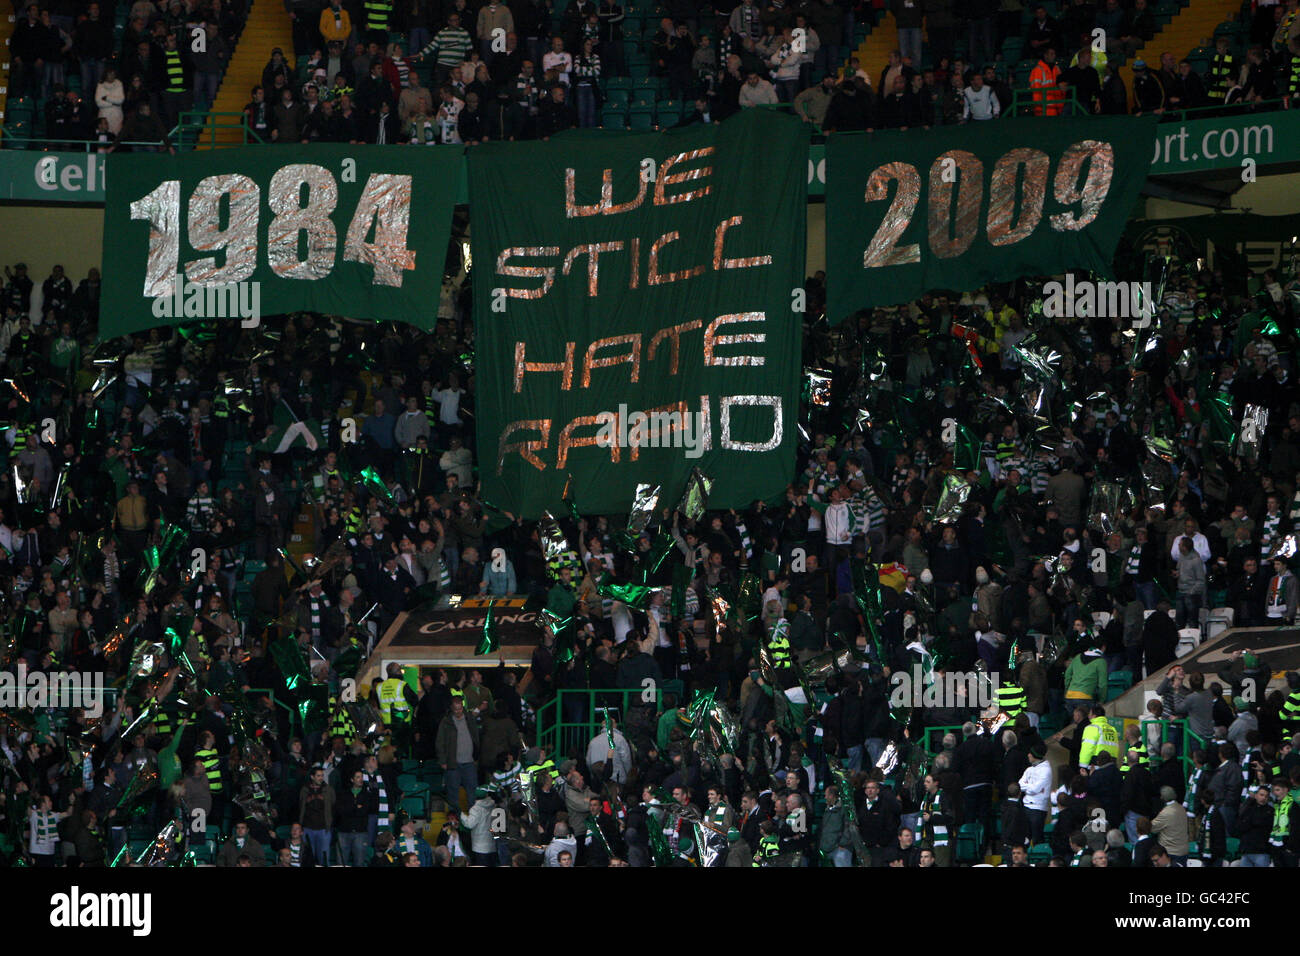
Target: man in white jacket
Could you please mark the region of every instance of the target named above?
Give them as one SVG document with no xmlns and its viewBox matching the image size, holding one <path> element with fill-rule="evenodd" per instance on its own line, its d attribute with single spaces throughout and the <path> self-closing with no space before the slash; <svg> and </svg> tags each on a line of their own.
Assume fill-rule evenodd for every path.
<svg viewBox="0 0 1300 956">
<path fill-rule="evenodd" d="M 587 767 L 593 767 L 597 764 L 605 764 L 605 776 L 621 784 L 625 782 L 632 765 L 632 756 L 630 746 L 623 734 L 619 731 L 613 718 L 609 718 L 610 728 L 608 734 L 603 726 L 589 743 L 586 755 Z"/>
<path fill-rule="evenodd" d="M 463 447 L 461 440 L 458 436 L 452 436 L 450 440 L 450 447 L 439 457 L 439 466 L 446 474 L 456 474 L 460 488 L 472 487 L 472 469 L 473 457 L 469 449 Z"/>
<path fill-rule="evenodd" d="M 576 859 L 577 841 L 570 833 L 568 825 L 562 821 L 557 821 L 554 826 L 554 837 L 545 850 L 543 867 L 556 867 L 560 865 L 558 859 L 561 853 L 569 853 L 571 861 Z"/>
<path fill-rule="evenodd" d="M 486 787 L 478 787 L 475 791 L 475 800 L 465 819 L 465 825 L 471 832 L 471 849 L 474 866 L 497 866 L 499 861 L 493 829 L 493 817 L 498 806 Z"/>
<path fill-rule="evenodd" d="M 1043 842 L 1045 822 L 1048 814 L 1053 773 L 1052 768 L 1046 757 L 1046 751 L 1043 744 L 1039 743 L 1033 746 L 1029 753 L 1029 765 L 1020 777 L 1019 785 L 1029 824 L 1031 843 L 1035 845 Z"/>
<path fill-rule="evenodd" d="M 981 121 L 998 118 L 1000 110 L 1000 104 L 992 89 L 983 85 L 983 76 L 979 73 L 973 73 L 969 86 L 963 91 L 963 122 L 971 120 Z"/>
</svg>

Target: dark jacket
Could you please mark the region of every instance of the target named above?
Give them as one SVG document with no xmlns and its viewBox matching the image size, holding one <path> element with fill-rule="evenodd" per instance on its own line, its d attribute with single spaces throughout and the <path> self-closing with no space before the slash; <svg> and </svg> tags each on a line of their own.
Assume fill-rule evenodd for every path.
<svg viewBox="0 0 1300 956">
<path fill-rule="evenodd" d="M 1087 794 L 1097 800 L 1104 810 L 1108 824 L 1115 827 L 1122 818 L 1122 789 L 1123 783 L 1118 765 L 1112 762 L 1090 773 Z"/>
<path fill-rule="evenodd" d="M 369 816 L 378 812 L 378 803 L 376 791 L 368 786 L 363 786 L 355 794 L 350 786 L 341 791 L 336 801 L 335 814 L 339 832 L 355 833 L 364 832 L 368 829 Z"/>
<path fill-rule="evenodd" d="M 1001 808 L 1001 841 L 1004 846 L 1024 846 L 1028 841 L 1029 833 L 1028 820 L 1024 806 L 1019 799 L 1004 799 Z"/>
<path fill-rule="evenodd" d="M 961 776 L 963 788 L 979 784 L 993 784 L 996 760 L 996 745 L 993 738 L 986 734 L 978 734 L 967 738 L 954 749 L 952 767 Z"/>
<path fill-rule="evenodd" d="M 449 711 L 439 724 L 436 741 L 437 758 L 440 763 L 451 766 L 457 763 L 457 730 L 454 716 Z M 473 744 L 473 760 L 477 762 L 480 746 L 480 731 L 477 722 L 473 716 L 467 713 L 463 716 Z"/>
<path fill-rule="evenodd" d="M 303 786 L 300 792 L 298 822 L 308 829 L 332 829 L 335 817 L 335 790 L 326 782 L 319 791 L 314 790 L 310 783 Z"/>
<path fill-rule="evenodd" d="M 1240 841 L 1240 853 L 1245 854 L 1259 854 L 1270 853 L 1269 836 L 1273 825 L 1274 809 L 1268 802 L 1261 806 L 1249 797 L 1237 816 L 1237 831 Z"/>
<path fill-rule="evenodd" d="M 860 90 L 850 93 L 840 88 L 833 96 L 823 122 L 823 128 L 828 131 L 843 131 L 864 130 L 873 125 L 871 94 Z"/>
<path fill-rule="evenodd" d="M 887 788 L 882 787 L 878 798 L 871 807 L 867 806 L 864 792 L 858 792 L 857 818 L 859 831 L 864 845 L 869 848 L 886 847 L 896 842 L 901 814 L 901 807 L 896 796 Z"/>
<path fill-rule="evenodd" d="M 1134 812 L 1141 816 L 1154 817 L 1161 805 L 1159 799 L 1159 788 L 1151 772 L 1145 766 L 1135 766 L 1122 773 L 1123 778 L 1122 793 L 1122 805 L 1125 812 Z"/>
</svg>

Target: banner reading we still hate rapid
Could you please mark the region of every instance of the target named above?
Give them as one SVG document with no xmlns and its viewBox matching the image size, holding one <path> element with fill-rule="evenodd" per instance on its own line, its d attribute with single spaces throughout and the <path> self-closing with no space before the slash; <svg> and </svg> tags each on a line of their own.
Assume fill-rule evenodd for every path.
<svg viewBox="0 0 1300 956">
<path fill-rule="evenodd" d="M 791 477 L 800 379 L 801 289 L 804 270 L 808 137 L 805 125 L 790 115 L 752 109 L 719 125 L 645 134 L 576 131 L 539 144 L 485 144 L 469 151 L 478 354 L 477 402 L 483 496 L 501 508 L 529 518 L 558 508 L 570 473 L 574 500 L 585 513 L 626 512 L 641 481 L 662 486 L 665 500 L 681 494 L 694 467 L 715 480 L 710 504 L 739 507 L 779 493 Z"/>
<path fill-rule="evenodd" d="M 828 141 L 827 194 L 828 319 L 835 324 L 860 308 L 906 303 L 933 289 L 970 291 L 988 282 L 1072 270 L 1088 270 L 1109 276 L 1113 253 L 1148 175 L 1156 117 L 1124 117 L 1071 120 L 1061 117 L 999 120 L 926 130 L 831 134 Z"/>
</svg>

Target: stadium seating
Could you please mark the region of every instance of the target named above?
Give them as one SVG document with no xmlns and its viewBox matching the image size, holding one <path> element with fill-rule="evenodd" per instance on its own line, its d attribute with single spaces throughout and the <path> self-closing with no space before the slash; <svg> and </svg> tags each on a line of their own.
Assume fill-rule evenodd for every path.
<svg viewBox="0 0 1300 956">
<path fill-rule="evenodd" d="M 958 830 L 956 846 L 956 860 L 960 863 L 972 863 L 982 860 L 984 843 L 984 826 L 978 822 L 963 824 Z"/>
</svg>

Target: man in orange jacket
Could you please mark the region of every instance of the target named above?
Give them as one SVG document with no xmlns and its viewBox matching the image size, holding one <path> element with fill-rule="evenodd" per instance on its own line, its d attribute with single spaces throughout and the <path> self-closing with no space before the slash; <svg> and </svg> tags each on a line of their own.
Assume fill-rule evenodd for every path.
<svg viewBox="0 0 1300 956">
<path fill-rule="evenodd" d="M 1037 65 L 1030 74 L 1029 83 L 1033 92 L 1034 116 L 1058 116 L 1064 111 L 1065 95 L 1059 86 L 1060 70 L 1056 63 L 1056 50 L 1048 46 Z"/>
</svg>

